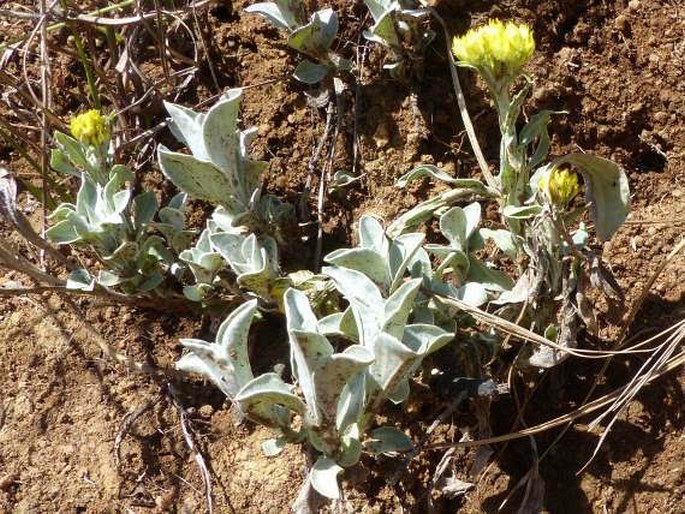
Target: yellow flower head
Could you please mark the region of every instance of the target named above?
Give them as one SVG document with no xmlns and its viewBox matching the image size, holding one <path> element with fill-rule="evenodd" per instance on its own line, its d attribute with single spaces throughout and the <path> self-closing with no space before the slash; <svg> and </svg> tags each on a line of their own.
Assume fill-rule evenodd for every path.
<svg viewBox="0 0 685 514">
<path fill-rule="evenodd" d="M 489 81 L 498 81 L 502 79 L 512 79 L 519 74 L 523 66 L 531 57 L 535 49 L 535 44 L 532 31 L 528 25 L 509 22 L 504 23 L 497 19 L 492 19 L 488 24 L 470 30 L 463 36 L 454 38 L 452 49 L 453 53 L 458 60 L 477 69 Z"/>
<path fill-rule="evenodd" d="M 571 200 L 581 192 L 577 173 L 568 169 L 562 169 L 554 168 L 550 172 L 543 175 L 539 182 L 539 187 L 546 195 L 549 200 L 554 204 L 561 207 L 565 207 Z"/>
<path fill-rule="evenodd" d="M 70 127 L 73 137 L 85 144 L 95 146 L 99 146 L 109 140 L 110 136 L 109 121 L 103 116 L 99 110 L 92 109 L 75 117 L 71 120 Z"/>
</svg>

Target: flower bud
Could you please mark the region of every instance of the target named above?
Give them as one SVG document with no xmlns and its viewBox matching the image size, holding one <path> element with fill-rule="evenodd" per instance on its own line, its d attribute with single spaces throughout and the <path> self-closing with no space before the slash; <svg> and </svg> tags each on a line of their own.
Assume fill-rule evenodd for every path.
<svg viewBox="0 0 685 514">
<path fill-rule="evenodd" d="M 581 190 L 578 179 L 577 173 L 568 169 L 563 169 L 553 168 L 550 172 L 543 175 L 538 184 L 540 189 L 546 196 L 551 203 L 560 207 L 565 207 L 573 198 L 579 194 Z"/>
<path fill-rule="evenodd" d="M 99 146 L 108 141 L 110 137 L 109 123 L 106 117 L 102 116 L 99 110 L 92 109 L 73 118 L 70 123 L 70 127 L 73 137 L 85 144 L 95 146 Z"/>
</svg>

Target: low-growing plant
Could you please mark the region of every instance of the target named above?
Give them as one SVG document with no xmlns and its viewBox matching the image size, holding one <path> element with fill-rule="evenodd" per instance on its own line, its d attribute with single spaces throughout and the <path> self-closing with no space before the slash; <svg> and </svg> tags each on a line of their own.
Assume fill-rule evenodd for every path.
<svg viewBox="0 0 685 514">
<path fill-rule="evenodd" d="M 228 265 L 237 278 L 237 285 L 267 300 L 276 300 L 271 293 L 280 274 L 276 241 L 281 238 L 281 230 L 292 214 L 292 207 L 272 195 L 262 193 L 262 177 L 268 163 L 251 159 L 249 155 L 249 143 L 256 129 L 242 131 L 237 126 L 241 94 L 241 89 L 228 90 L 205 115 L 171 103 L 165 104 L 171 119 L 171 130 L 177 138 L 188 146 L 191 155 L 171 151 L 161 144 L 158 149 L 158 161 L 163 174 L 180 189 L 190 196 L 217 206 L 195 246 L 182 252 L 179 258 L 190 266 L 195 278 L 195 283 L 184 287 L 185 296 L 195 301 L 201 301 L 221 284 L 227 284 L 221 272 Z"/>
<path fill-rule="evenodd" d="M 424 8 L 419 8 L 417 2 L 410 0 L 364 0 L 375 22 L 370 29 L 364 32 L 364 37 L 370 41 L 378 43 L 386 47 L 389 52 L 389 63 L 383 65 L 395 79 L 408 80 L 421 76 L 423 56 L 427 47 L 434 38 L 435 34 L 428 26 L 430 12 Z"/>
<path fill-rule="evenodd" d="M 316 450 L 318 457 L 305 484 L 328 498 L 339 498 L 338 473 L 359 461 L 363 449 L 376 453 L 407 451 L 412 448 L 411 440 L 401 431 L 393 427 L 374 427 L 376 413 L 387 399 L 398 404 L 408 397 L 410 390 L 409 380 L 426 356 L 454 340 L 457 321 L 431 302 L 431 290 L 478 306 L 512 286 L 507 277 L 487 268 L 472 253 L 478 245 L 479 204 L 473 204 L 463 209 L 455 207 L 443 214 L 439 223 L 448 245 L 424 245 L 424 234 L 411 233 L 389 238 L 380 223 L 370 216 L 362 216 L 359 223 L 359 248 L 334 250 L 323 259 L 329 264 L 322 271 L 350 306 L 317 319 L 309 298 L 301 291 L 289 287 L 283 298 L 290 348 L 290 366 L 293 383 L 288 383 L 277 373 L 267 373 L 254 378 L 247 357 L 247 333 L 257 307 L 256 301 L 244 304 L 231 314 L 220 327 L 215 343 L 193 340 L 181 340 L 190 351 L 176 364 L 179 369 L 204 375 L 215 383 L 248 419 L 280 431 L 278 437 L 265 442 L 264 449 L 267 454 L 277 453 L 287 443 L 306 443 Z M 335 351 L 331 338 L 348 345 L 341 351 Z M 440 264 L 434 271 L 428 252 L 437 256 Z"/>
<path fill-rule="evenodd" d="M 504 228 L 481 231 L 481 235 L 490 240 L 517 264 L 516 286 L 496 300 L 502 305 L 521 305 L 527 314 L 523 320 L 563 346 L 574 346 L 579 318 L 589 326 L 593 325 L 592 311 L 585 297 L 588 285 L 596 284 L 606 291 L 612 291 L 612 278 L 595 253 L 586 245 L 590 236 L 584 223 L 578 222 L 586 212 L 592 219 L 597 237 L 603 241 L 611 237 L 624 221 L 629 210 L 629 190 L 625 173 L 613 162 L 591 154 L 575 153 L 550 160 L 546 157 L 550 147 L 548 128 L 554 112 L 544 111 L 532 115 L 521 128 L 518 123 L 523 105 L 532 88 L 532 79 L 523 72 L 523 66 L 532 56 L 535 46 L 532 32 L 527 26 L 493 20 L 487 25 L 474 29 L 454 40 L 453 51 L 461 66 L 475 69 L 484 80 L 496 106 L 501 134 L 499 173 L 493 183 L 485 184 L 473 179 L 455 179 L 431 166 L 420 166 L 400 179 L 399 186 L 426 175 L 454 184 L 454 188 L 417 206 L 397 219 L 390 227 L 390 234 L 400 234 L 458 201 L 471 197 L 498 202 Z M 528 361 L 537 366 L 548 367 L 557 363 L 563 355 L 544 347 Z M 587 204 L 572 201 L 581 191 L 578 174 L 582 176 Z M 502 313 L 511 311 L 503 307 Z"/>
<path fill-rule="evenodd" d="M 127 183 L 133 181 L 133 174 L 126 166 L 114 163 L 111 145 L 110 121 L 98 111 L 91 110 L 74 118 L 71 124 L 72 136 L 59 132 L 55 133 L 56 148 L 52 151 L 51 165 L 55 170 L 80 178 L 81 185 L 73 203 L 62 203 L 48 216 L 53 225 L 46 231 L 47 238 L 58 245 L 71 245 L 90 248 L 102 267 L 96 274 L 84 268 L 73 269 L 67 282 L 67 288 L 91 290 L 97 285 L 107 288 L 114 288 L 128 294 L 143 293 L 167 294 L 168 280 L 179 275 L 177 254 L 184 249 L 193 237 L 193 232 L 186 230 L 183 211 L 185 200 L 185 194 L 177 195 L 161 210 L 154 192 L 144 192 L 133 198 Z"/>
<path fill-rule="evenodd" d="M 300 0 L 279 0 L 275 2 L 262 2 L 251 5 L 246 8 L 246 12 L 258 14 L 264 17 L 278 28 L 288 33 L 287 44 L 306 58 L 298 64 L 293 74 L 298 81 L 308 84 L 316 84 L 331 76 L 344 71 L 350 71 L 352 67 L 350 61 L 341 57 L 331 50 L 334 41 L 338 31 L 339 24 L 337 15 L 330 7 L 315 12 L 307 23 L 304 5 Z"/>
</svg>

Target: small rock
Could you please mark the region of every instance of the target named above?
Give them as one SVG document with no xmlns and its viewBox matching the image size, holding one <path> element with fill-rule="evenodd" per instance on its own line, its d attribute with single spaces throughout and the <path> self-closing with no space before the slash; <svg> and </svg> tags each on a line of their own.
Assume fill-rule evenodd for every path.
<svg viewBox="0 0 685 514">
<path fill-rule="evenodd" d="M 640 1 L 638 0 L 630 0 L 629 5 L 628 3 L 628 8 L 630 11 L 634 11 L 638 9 L 640 6 Z"/>
<path fill-rule="evenodd" d="M 0 477 L 0 492 L 8 489 L 17 481 L 18 477 L 17 473 L 8 473 Z"/>
<path fill-rule="evenodd" d="M 201 407 L 200 407 L 198 413 L 199 411 L 200 416 L 206 419 L 209 419 L 213 415 L 215 411 L 213 407 L 208 404 Z"/>
</svg>

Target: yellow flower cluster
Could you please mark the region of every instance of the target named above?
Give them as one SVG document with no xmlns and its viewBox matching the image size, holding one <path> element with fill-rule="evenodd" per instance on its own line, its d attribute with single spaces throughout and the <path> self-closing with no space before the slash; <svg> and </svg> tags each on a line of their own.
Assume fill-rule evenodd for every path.
<svg viewBox="0 0 685 514">
<path fill-rule="evenodd" d="M 564 207 L 576 196 L 581 192 L 577 173 L 568 169 L 562 169 L 554 168 L 548 173 L 542 176 L 539 182 L 539 188 L 544 191 L 550 201 L 557 206 Z"/>
<path fill-rule="evenodd" d="M 488 80 L 513 79 L 532 55 L 535 49 L 535 44 L 532 31 L 528 25 L 509 22 L 504 23 L 494 18 L 488 24 L 468 31 L 464 36 L 454 38 L 452 50 L 456 58 L 464 64 L 474 67 Z"/>
<path fill-rule="evenodd" d="M 73 137 L 85 144 L 95 146 L 99 146 L 109 140 L 110 136 L 109 121 L 103 116 L 99 110 L 92 109 L 75 117 L 71 120 L 70 127 Z"/>
</svg>

